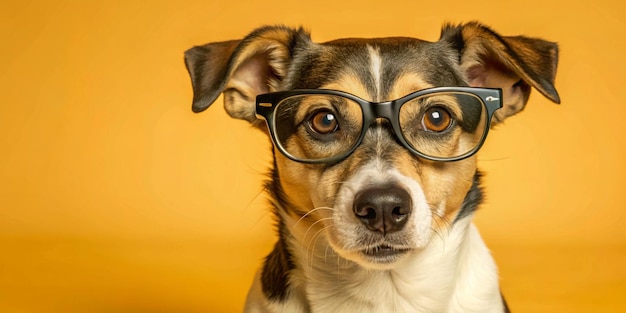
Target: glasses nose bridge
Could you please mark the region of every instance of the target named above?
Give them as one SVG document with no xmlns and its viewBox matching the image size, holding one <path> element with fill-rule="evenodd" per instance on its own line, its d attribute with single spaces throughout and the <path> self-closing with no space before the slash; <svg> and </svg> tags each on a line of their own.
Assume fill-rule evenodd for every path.
<svg viewBox="0 0 626 313">
<path fill-rule="evenodd" d="M 390 101 L 380 102 L 368 102 L 370 116 L 366 117 L 369 122 L 363 125 L 363 134 L 380 118 L 385 119 L 389 122 L 390 130 L 394 136 L 398 137 L 402 136 L 398 132 L 399 130 L 393 125 L 397 125 L 397 102 L 394 100 Z"/>
<path fill-rule="evenodd" d="M 388 101 L 384 102 L 369 102 L 372 114 L 372 122 L 378 118 L 384 118 L 391 122 L 394 117 L 394 101 Z"/>
</svg>

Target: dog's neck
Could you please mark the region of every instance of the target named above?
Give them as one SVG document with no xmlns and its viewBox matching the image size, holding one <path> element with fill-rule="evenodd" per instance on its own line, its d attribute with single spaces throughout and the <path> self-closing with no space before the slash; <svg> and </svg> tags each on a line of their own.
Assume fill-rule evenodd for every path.
<svg viewBox="0 0 626 313">
<path fill-rule="evenodd" d="M 433 237 L 432 242 L 423 250 L 414 252 L 390 270 L 369 270 L 340 257 L 329 247 L 324 238 L 317 240 L 313 246 L 304 247 L 298 239 L 288 240 L 289 251 L 293 253 L 294 267 L 291 271 L 289 281 L 289 298 L 306 299 L 311 312 L 482 312 L 500 299 L 496 267 L 480 236 L 471 221 L 472 214 L 456 221 L 449 232 Z M 470 270 L 469 264 L 473 264 L 474 268 Z"/>
</svg>

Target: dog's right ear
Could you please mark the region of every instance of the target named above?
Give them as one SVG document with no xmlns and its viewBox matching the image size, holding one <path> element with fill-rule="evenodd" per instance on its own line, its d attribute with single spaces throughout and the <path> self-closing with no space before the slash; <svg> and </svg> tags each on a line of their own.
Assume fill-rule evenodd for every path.
<svg viewBox="0 0 626 313">
<path fill-rule="evenodd" d="M 185 63 L 191 79 L 194 94 L 192 108 L 193 112 L 201 112 L 208 108 L 223 91 L 225 108 L 230 117 L 247 120 L 254 123 L 256 119 L 255 112 L 255 101 L 258 94 L 277 91 L 282 80 L 285 76 L 292 59 L 294 51 L 301 45 L 310 44 L 311 40 L 309 34 L 302 29 L 294 29 L 282 26 L 268 26 L 256 30 L 242 40 L 219 42 L 193 47 L 185 52 Z"/>
</svg>

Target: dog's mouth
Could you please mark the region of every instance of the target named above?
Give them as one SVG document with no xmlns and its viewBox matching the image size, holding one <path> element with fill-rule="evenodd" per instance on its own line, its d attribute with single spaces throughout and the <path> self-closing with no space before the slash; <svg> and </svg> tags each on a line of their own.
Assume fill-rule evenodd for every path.
<svg viewBox="0 0 626 313">
<path fill-rule="evenodd" d="M 364 256 L 373 261 L 377 263 L 390 263 L 395 261 L 405 254 L 411 251 L 411 249 L 399 247 L 394 247 L 386 244 L 382 244 L 377 246 L 367 248 L 361 251 Z"/>
</svg>

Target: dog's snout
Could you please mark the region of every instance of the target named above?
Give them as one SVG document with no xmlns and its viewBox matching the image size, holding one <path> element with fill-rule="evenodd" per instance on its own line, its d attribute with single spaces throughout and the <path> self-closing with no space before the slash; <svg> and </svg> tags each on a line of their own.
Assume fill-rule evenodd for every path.
<svg viewBox="0 0 626 313">
<path fill-rule="evenodd" d="M 406 223 L 411 212 L 411 198 L 408 192 L 404 189 L 397 186 L 389 186 L 385 187 L 376 187 L 363 190 L 356 195 L 353 208 L 355 215 L 368 229 L 385 234 L 395 232 L 401 230 Z"/>
</svg>

